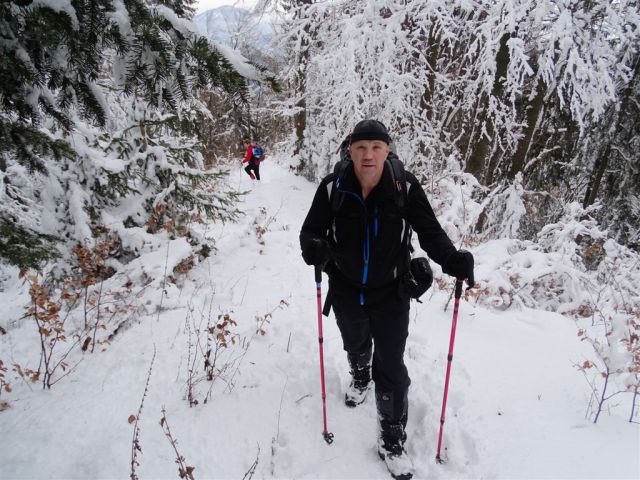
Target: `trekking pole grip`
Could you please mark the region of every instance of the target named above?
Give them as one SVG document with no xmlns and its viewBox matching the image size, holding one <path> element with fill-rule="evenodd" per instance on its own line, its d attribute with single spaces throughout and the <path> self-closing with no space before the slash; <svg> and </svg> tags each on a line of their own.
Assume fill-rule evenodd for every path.
<svg viewBox="0 0 640 480">
<path fill-rule="evenodd" d="M 315 281 L 317 284 L 321 283 L 322 277 L 322 270 L 319 266 L 315 266 Z"/>
<path fill-rule="evenodd" d="M 463 284 L 463 279 L 458 278 L 456 279 L 455 290 L 455 299 L 460 299 L 462 294 Z"/>
</svg>

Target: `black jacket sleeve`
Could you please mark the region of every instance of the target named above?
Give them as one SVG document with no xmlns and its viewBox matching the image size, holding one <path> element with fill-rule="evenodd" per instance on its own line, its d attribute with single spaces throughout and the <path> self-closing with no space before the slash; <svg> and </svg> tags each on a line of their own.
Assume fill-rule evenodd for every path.
<svg viewBox="0 0 640 480">
<path fill-rule="evenodd" d="M 441 266 L 445 265 L 452 254 L 457 251 L 455 247 L 439 223 L 422 187 L 416 177 L 408 171 L 406 174 L 410 187 L 408 193 L 408 220 L 412 228 L 417 234 L 421 248 L 426 251 L 429 257 Z"/>
<path fill-rule="evenodd" d="M 312 204 L 303 224 L 300 234 L 300 242 L 301 250 L 305 250 L 310 241 L 314 239 L 326 239 L 331 223 L 333 217 L 327 185 L 332 183 L 333 179 L 331 174 L 320 183 L 315 195 Z"/>
</svg>

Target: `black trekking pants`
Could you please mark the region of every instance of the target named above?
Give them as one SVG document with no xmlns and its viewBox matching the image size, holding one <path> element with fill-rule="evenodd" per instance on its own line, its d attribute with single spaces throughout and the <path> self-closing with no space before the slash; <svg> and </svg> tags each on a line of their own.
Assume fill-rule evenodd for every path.
<svg viewBox="0 0 640 480">
<path fill-rule="evenodd" d="M 260 180 L 259 167 L 259 165 L 255 165 L 253 162 L 249 162 L 249 163 L 245 169 L 244 169 L 247 174 L 251 175 L 252 170 L 253 171 L 257 180 Z"/>
<path fill-rule="evenodd" d="M 373 345 L 372 377 L 375 384 L 376 391 L 383 392 L 404 392 L 410 384 L 410 379 L 403 359 L 409 324 L 409 301 L 398 299 L 371 305 L 360 306 L 356 298 L 344 297 L 334 290 L 331 299 L 333 309 L 342 338 L 345 351 L 350 354 L 358 354 L 366 352 Z"/>
</svg>

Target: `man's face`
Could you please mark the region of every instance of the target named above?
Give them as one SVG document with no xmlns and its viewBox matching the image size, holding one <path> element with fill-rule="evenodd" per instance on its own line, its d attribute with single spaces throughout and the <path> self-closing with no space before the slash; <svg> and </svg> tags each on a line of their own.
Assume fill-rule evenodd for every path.
<svg viewBox="0 0 640 480">
<path fill-rule="evenodd" d="M 382 175 L 384 164 L 389 152 L 389 147 L 386 142 L 378 140 L 362 140 L 354 142 L 349 148 L 349 151 L 354 164 L 354 171 L 362 187 L 372 187 L 378 184 Z"/>
</svg>

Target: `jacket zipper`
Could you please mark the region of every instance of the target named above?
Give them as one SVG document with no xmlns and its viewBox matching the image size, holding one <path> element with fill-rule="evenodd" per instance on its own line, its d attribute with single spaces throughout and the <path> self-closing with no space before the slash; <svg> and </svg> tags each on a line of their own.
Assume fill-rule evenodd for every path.
<svg viewBox="0 0 640 480">
<path fill-rule="evenodd" d="M 370 250 L 370 233 L 368 217 L 368 210 L 363 198 L 355 192 L 340 189 L 340 183 L 339 179 L 336 179 L 336 190 L 342 193 L 354 196 L 360 203 L 364 209 L 365 227 L 365 236 L 363 244 L 363 262 L 364 262 L 362 278 L 362 287 L 359 296 L 359 301 L 360 305 L 365 305 L 364 289 L 365 289 L 368 277 Z M 375 206 L 374 213 L 374 236 L 377 237 L 378 233 L 378 219 L 377 214 L 378 210 Z"/>
</svg>

